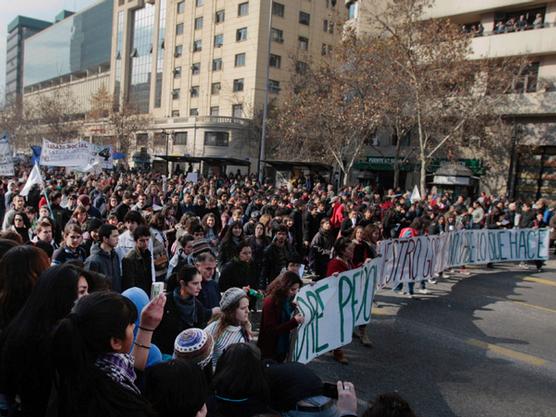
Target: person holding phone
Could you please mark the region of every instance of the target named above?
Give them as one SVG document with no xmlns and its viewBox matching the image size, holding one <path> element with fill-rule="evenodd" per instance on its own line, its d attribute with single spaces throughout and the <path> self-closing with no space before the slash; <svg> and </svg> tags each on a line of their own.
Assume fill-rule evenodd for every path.
<svg viewBox="0 0 556 417">
<path fill-rule="evenodd" d="M 296 273 L 290 272 L 285 272 L 277 277 L 274 281 L 269 284 L 266 297 L 263 302 L 263 306 L 259 336 L 257 344 L 261 350 L 262 357 L 266 359 L 273 359 L 279 362 L 283 362 L 288 357 L 290 346 L 290 332 L 304 322 L 304 316 L 300 313 L 295 313 L 296 306 L 293 300 L 302 285 L 301 279 Z"/>
</svg>

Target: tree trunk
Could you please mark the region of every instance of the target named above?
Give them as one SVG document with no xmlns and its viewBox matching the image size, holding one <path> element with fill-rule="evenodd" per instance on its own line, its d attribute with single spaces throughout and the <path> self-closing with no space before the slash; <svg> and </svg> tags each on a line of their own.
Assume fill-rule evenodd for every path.
<svg viewBox="0 0 556 417">
<path fill-rule="evenodd" d="M 426 163 L 427 161 L 424 149 L 422 148 L 421 148 L 419 156 L 420 162 L 420 187 L 421 198 L 424 199 L 426 194 Z"/>
</svg>

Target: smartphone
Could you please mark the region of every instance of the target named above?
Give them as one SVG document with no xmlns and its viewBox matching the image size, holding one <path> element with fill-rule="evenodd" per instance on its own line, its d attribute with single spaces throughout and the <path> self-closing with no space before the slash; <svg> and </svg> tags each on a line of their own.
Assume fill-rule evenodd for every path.
<svg viewBox="0 0 556 417">
<path fill-rule="evenodd" d="M 338 399 L 338 394 L 337 385 L 334 383 L 325 383 L 327 382 L 323 383 L 322 391 L 322 395 L 326 396 L 326 397 L 334 399 Z"/>
<path fill-rule="evenodd" d="M 152 283 L 151 291 L 151 295 L 150 299 L 152 300 L 153 299 L 163 292 L 164 292 L 164 282 L 156 282 Z"/>
</svg>

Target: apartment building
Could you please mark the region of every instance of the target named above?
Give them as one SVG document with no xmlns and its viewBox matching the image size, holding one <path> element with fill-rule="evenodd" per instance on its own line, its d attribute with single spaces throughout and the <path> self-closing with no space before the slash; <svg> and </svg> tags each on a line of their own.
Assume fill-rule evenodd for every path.
<svg viewBox="0 0 556 417">
<path fill-rule="evenodd" d="M 137 146 L 155 154 L 182 155 L 247 159 L 254 165 L 258 157 L 260 138 L 253 134 L 251 121 L 263 108 L 268 74 L 268 100 L 279 99 L 281 92 L 293 73 L 327 53 L 342 33 L 337 26 L 347 11 L 334 0 L 150 0 L 118 0 L 114 6 L 111 66 L 111 90 L 121 105 L 129 105 L 153 116 L 155 121 L 152 131 L 138 134 Z"/>
<path fill-rule="evenodd" d="M 516 0 L 436 0 L 433 7 L 427 10 L 425 18 L 448 18 L 460 25 L 464 31 L 474 34 L 470 59 L 499 58 L 517 56 L 527 56 L 533 63 L 513 87 L 513 94 L 509 94 L 506 102 L 500 110 L 512 136 L 513 146 L 508 147 L 507 154 L 493 155 L 483 154 L 475 146 L 472 154 L 469 149 L 461 149 L 461 163 L 467 165 L 476 176 L 481 176 L 481 188 L 494 192 L 506 193 L 512 197 L 531 198 L 545 197 L 556 200 L 556 1 Z M 392 179 L 394 147 L 393 138 L 385 135 L 376 139 L 380 152 L 369 151 L 365 161 L 359 164 L 360 170 L 355 177 L 374 179 L 380 178 L 386 183 Z M 369 27 L 368 9 L 377 6 L 377 2 L 366 0 L 348 0 L 344 2 L 350 18 L 347 22 L 363 32 Z M 407 184 L 415 183 L 414 167 L 410 164 L 405 165 L 402 176 Z M 411 138 L 405 138 L 403 144 L 406 151 L 412 147 Z M 441 154 L 439 159 L 431 168 L 436 169 L 443 158 Z M 500 169 L 493 169 L 496 164 Z"/>
</svg>

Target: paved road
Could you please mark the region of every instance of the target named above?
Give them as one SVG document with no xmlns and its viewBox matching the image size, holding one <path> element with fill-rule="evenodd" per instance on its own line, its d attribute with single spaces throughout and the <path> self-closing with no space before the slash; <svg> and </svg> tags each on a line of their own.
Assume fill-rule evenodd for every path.
<svg viewBox="0 0 556 417">
<path fill-rule="evenodd" d="M 351 363 L 346 366 L 335 363 L 328 354 L 318 358 L 310 365 L 326 380 L 348 379 L 355 383 L 362 410 L 366 401 L 383 392 L 397 391 L 408 400 L 420 417 L 556 417 L 556 261 L 550 261 L 543 273 L 523 269 L 514 264 L 501 264 L 490 270 L 470 268 L 471 275 L 454 274 L 429 287 L 432 293 L 413 300 L 401 297 L 388 290 L 378 292 L 376 298 L 378 306 L 373 307 L 373 318 L 369 328 L 375 348 L 367 349 L 356 340 L 345 349 Z"/>
</svg>

